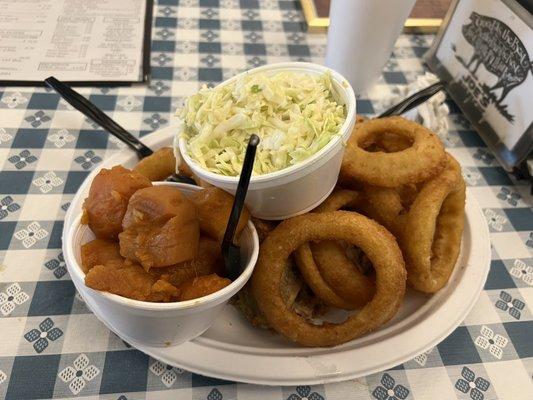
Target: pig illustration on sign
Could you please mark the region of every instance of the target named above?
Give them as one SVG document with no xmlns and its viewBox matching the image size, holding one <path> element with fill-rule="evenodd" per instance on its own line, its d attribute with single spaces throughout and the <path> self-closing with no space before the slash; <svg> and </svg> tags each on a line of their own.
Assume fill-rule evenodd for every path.
<svg viewBox="0 0 533 400">
<path fill-rule="evenodd" d="M 505 24 L 497 19 L 472 12 L 470 16 L 470 22 L 462 26 L 462 33 L 467 42 L 473 46 L 474 52 L 471 59 L 464 65 L 474 76 L 482 63 L 486 70 L 495 75 L 499 79 L 488 91 L 493 92 L 498 89 L 503 89 L 497 103 L 501 103 L 511 90 L 525 81 L 529 72 L 533 73 L 533 65 L 524 45 L 513 31 Z"/>
</svg>

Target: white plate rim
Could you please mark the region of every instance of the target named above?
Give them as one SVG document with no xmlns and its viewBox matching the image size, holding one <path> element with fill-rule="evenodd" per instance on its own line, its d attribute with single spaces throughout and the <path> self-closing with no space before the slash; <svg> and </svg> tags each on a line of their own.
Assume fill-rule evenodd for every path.
<svg viewBox="0 0 533 400">
<path fill-rule="evenodd" d="M 484 285 L 490 266 L 491 253 L 488 227 L 478 203 L 467 189 L 466 226 L 469 231 L 477 234 L 470 236 L 469 254 L 467 260 L 471 263 L 463 268 L 463 275 L 454 291 L 449 290 L 445 287 L 439 294 L 439 298 L 445 296 L 446 300 L 435 309 L 429 309 L 430 315 L 407 330 L 397 335 L 372 343 L 365 343 L 365 339 L 361 337 L 361 345 L 351 349 L 345 350 L 340 347 L 334 352 L 329 348 L 309 349 L 309 355 L 254 354 L 249 351 L 231 346 L 225 348 L 201 337 L 190 342 L 171 348 L 152 347 L 134 341 L 117 331 L 111 321 L 107 321 L 104 312 L 95 306 L 85 293 L 85 287 L 76 287 L 94 313 L 104 324 L 132 346 L 149 355 L 166 363 L 192 372 L 217 378 L 255 384 L 290 386 L 304 384 L 321 384 L 347 380 L 370 374 L 390 368 L 409 360 L 433 347 L 447 337 L 464 319 L 474 305 Z M 143 137 L 145 143 L 152 146 L 172 136 L 174 129 L 170 126 Z M 101 169 L 118 162 L 123 154 L 118 153 L 109 158 L 88 176 L 87 181 Z M 65 219 L 65 228 L 75 212 L 70 208 Z M 72 204 L 80 203 L 81 189 L 72 200 Z M 416 340 L 412 344 L 408 339 L 416 336 Z M 386 352 L 391 349 L 396 350 L 391 355 Z M 402 340 L 409 345 L 399 346 Z M 379 337 L 387 336 L 386 332 Z"/>
</svg>

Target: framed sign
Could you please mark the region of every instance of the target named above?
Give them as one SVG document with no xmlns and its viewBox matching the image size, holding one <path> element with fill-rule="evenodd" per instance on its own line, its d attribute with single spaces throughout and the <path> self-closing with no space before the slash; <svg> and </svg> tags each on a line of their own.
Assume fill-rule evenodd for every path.
<svg viewBox="0 0 533 400">
<path fill-rule="evenodd" d="M 510 171 L 527 159 L 533 148 L 533 15 L 515 0 L 455 0 L 452 4 L 433 46 L 426 56 L 426 61 L 430 67 L 446 84 L 448 93 L 457 104 L 505 168 Z M 528 0 L 520 1 L 527 7 L 531 6 Z"/>
</svg>

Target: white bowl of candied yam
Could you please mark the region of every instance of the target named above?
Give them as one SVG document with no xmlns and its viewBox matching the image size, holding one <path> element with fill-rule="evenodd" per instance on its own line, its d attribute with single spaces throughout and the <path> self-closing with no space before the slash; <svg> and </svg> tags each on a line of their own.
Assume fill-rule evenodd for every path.
<svg viewBox="0 0 533 400">
<path fill-rule="evenodd" d="M 246 283 L 252 274 L 258 256 L 259 244 L 255 227 L 250 220 L 248 211 L 244 210 L 238 225 L 236 238 L 241 249 L 241 274 L 232 281 L 226 277 L 220 246 L 233 201 L 233 196 L 215 187 L 205 188 L 176 182 L 152 182 L 137 171 L 127 169 L 119 165 L 109 169 L 102 169 L 93 179 L 89 193 L 83 204 L 83 212 L 64 233 L 64 254 L 72 279 L 91 306 L 105 310 L 113 329 L 121 332 L 123 336 L 134 341 L 157 346 L 176 345 L 197 337 L 210 327 L 225 305 Z"/>
</svg>

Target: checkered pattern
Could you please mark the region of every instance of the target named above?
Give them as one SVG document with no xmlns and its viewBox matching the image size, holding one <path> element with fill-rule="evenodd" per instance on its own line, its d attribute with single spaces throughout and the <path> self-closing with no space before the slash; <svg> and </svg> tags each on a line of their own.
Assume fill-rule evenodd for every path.
<svg viewBox="0 0 533 400">
<path fill-rule="evenodd" d="M 455 106 L 451 104 L 450 131 L 443 139 L 452 154 L 460 161 L 467 184 L 483 208 L 491 233 L 493 261 L 486 286 L 475 307 L 463 324 L 438 346 L 393 369 L 359 379 L 336 384 L 286 388 L 253 386 L 207 378 L 165 365 L 133 349 L 110 332 L 86 309 L 68 276 L 60 249 L 63 219 L 73 195 L 90 170 L 119 149 L 121 145 L 47 89 L 0 88 L 0 398 L 16 399 L 49 398 L 161 399 L 166 398 L 219 400 L 226 399 L 389 399 L 531 399 L 533 367 L 533 229 L 532 200 L 527 183 L 506 174 Z M 148 87 L 79 89 L 129 131 L 140 136 L 167 125 L 184 97 L 197 91 L 201 83 L 214 84 L 248 68 L 272 62 L 295 60 L 323 62 L 326 36 L 307 34 L 298 0 L 179 0 L 158 0 L 155 5 L 151 55 L 152 79 Z M 391 97 L 397 85 L 408 83 L 424 71 L 421 58 L 434 37 L 428 36 L 401 36 L 378 84 L 358 102 L 358 112 L 372 115 L 384 109 L 380 99 Z"/>
</svg>

